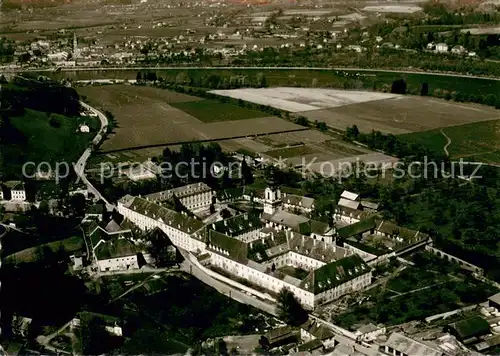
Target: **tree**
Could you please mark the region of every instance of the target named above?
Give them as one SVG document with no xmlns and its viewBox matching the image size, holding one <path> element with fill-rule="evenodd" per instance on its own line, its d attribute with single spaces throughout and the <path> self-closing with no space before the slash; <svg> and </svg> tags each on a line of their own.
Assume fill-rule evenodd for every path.
<svg viewBox="0 0 500 356">
<path fill-rule="evenodd" d="M 322 132 L 324 132 L 328 130 L 328 128 L 325 122 L 319 121 L 317 121 L 316 124 L 316 128 Z"/>
<path fill-rule="evenodd" d="M 302 126 L 309 127 L 309 122 L 307 118 L 303 116 L 299 116 L 296 120 L 295 123 Z"/>
<path fill-rule="evenodd" d="M 84 214 L 86 206 L 86 199 L 84 195 L 80 193 L 78 193 L 71 196 L 70 197 L 68 202 L 71 210 L 75 216 L 81 216 Z"/>
<path fill-rule="evenodd" d="M 248 185 L 253 183 L 254 182 L 254 178 L 253 177 L 252 172 L 246 161 L 245 157 L 243 157 L 243 160 L 241 166 L 241 171 L 243 182 L 244 185 Z"/>
<path fill-rule="evenodd" d="M 427 96 L 429 91 L 428 83 L 427 82 L 423 82 L 425 83 L 422 83 L 420 93 L 421 96 Z"/>
<path fill-rule="evenodd" d="M 303 324 L 308 318 L 308 313 L 304 310 L 302 306 L 293 293 L 287 288 L 283 288 L 280 292 L 277 299 L 277 304 L 278 314 L 281 319 L 288 324 L 293 326 L 297 326 Z"/>
<path fill-rule="evenodd" d="M 87 355 L 98 355 L 102 354 L 107 351 L 107 343 L 104 341 L 109 340 L 110 337 L 104 326 L 97 317 L 92 315 L 88 313 L 82 313 L 80 316 L 80 330 L 82 350 L 82 354 Z"/>
</svg>

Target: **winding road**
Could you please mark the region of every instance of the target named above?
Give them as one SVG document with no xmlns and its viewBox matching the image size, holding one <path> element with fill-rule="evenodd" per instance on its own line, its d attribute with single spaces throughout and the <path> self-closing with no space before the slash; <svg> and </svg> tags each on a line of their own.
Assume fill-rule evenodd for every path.
<svg viewBox="0 0 500 356">
<path fill-rule="evenodd" d="M 449 153 L 448 148 L 452 141 L 451 140 L 446 134 L 442 128 L 441 127 L 440 131 L 443 136 L 447 139 L 447 142 L 443 149 L 446 156 L 449 157 Z"/>
<path fill-rule="evenodd" d="M 115 209 L 115 205 L 108 202 L 104 196 L 92 185 L 85 175 L 85 167 L 88 159 L 92 153 L 92 147 L 87 148 L 74 166 L 74 169 L 77 175 L 86 186 L 88 191 L 94 195 L 98 199 L 100 199 L 105 202 L 107 211 L 112 211 Z M 108 119 L 103 113 L 87 104 L 81 101 L 80 102 L 81 106 L 87 110 L 93 112 L 99 119 L 101 123 L 101 129 L 94 138 L 91 145 L 97 146 L 101 141 L 105 135 L 108 125 Z"/>
</svg>

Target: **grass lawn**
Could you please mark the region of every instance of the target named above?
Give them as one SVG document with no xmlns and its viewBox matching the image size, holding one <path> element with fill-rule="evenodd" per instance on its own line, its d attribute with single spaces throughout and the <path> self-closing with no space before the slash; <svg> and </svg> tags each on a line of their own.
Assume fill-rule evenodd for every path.
<svg viewBox="0 0 500 356">
<path fill-rule="evenodd" d="M 301 145 L 303 146 L 299 146 L 293 147 L 267 151 L 264 153 L 274 158 L 288 158 L 307 155 L 310 154 L 316 153 L 317 151 L 310 147 L 305 145 Z"/>
<path fill-rule="evenodd" d="M 4 158 L 6 173 L 13 174 L 19 176 L 22 174 L 21 167 L 27 162 L 34 162 L 38 164 L 41 162 L 48 162 L 54 170 L 56 162 L 66 162 L 69 164 L 75 162 L 87 147 L 95 135 L 96 130 L 100 127 L 99 119 L 87 117 L 72 118 L 54 114 L 50 116 L 60 123 L 60 127 L 53 127 L 49 122 L 49 118 L 46 113 L 26 109 L 24 116 L 10 117 L 11 126 L 9 135 L 15 136 L 14 142 L 4 142 L 0 145 Z M 85 123 L 91 128 L 91 133 L 82 133 L 78 131 L 79 125 Z"/>
<path fill-rule="evenodd" d="M 25 262 L 35 262 L 37 259 L 37 250 L 41 247 L 46 247 L 50 248 L 53 252 L 57 252 L 61 248 L 68 253 L 80 250 L 85 247 L 85 245 L 82 236 L 74 236 L 63 240 L 51 242 L 46 244 L 29 248 L 23 250 L 6 257 L 6 260 L 14 263 Z"/>
<path fill-rule="evenodd" d="M 264 117 L 267 115 L 262 112 L 241 107 L 232 104 L 220 102 L 216 100 L 212 100 L 204 99 L 206 100 L 172 103 L 171 105 L 189 114 L 206 123 L 224 121 L 231 121 Z"/>
<path fill-rule="evenodd" d="M 301 280 L 307 277 L 308 273 L 308 272 L 300 268 L 295 268 L 291 266 L 285 266 L 278 269 L 279 271 L 284 273 L 290 276 L 298 279 Z"/>
<path fill-rule="evenodd" d="M 387 288 L 393 291 L 401 293 L 409 292 L 410 291 L 432 285 L 449 280 L 448 276 L 428 271 L 409 267 L 403 271 L 396 277 L 389 280 L 387 284 Z"/>
<path fill-rule="evenodd" d="M 452 159 L 456 159 L 463 158 L 467 161 L 483 161 L 487 163 L 500 163 L 500 120 L 487 121 L 449 127 L 443 129 L 443 132 L 451 139 L 451 143 L 448 147 L 449 154 Z M 442 152 L 447 141 L 439 128 L 434 130 L 407 134 L 399 136 L 403 140 L 423 145 L 437 152 Z"/>
</svg>

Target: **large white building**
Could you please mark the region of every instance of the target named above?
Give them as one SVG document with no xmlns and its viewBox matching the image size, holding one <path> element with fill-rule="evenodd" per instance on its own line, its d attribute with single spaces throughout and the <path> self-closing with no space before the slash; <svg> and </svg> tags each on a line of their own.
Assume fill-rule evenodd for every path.
<svg viewBox="0 0 500 356">
<path fill-rule="evenodd" d="M 363 289 L 371 283 L 371 269 L 360 257 L 341 247 L 337 247 L 333 238 L 325 240 L 326 231 L 334 231 L 325 224 L 319 229 L 323 235 L 305 236 L 289 226 L 271 220 L 279 214 L 294 214 L 279 210 L 281 194 L 278 189 L 266 189 L 264 203 L 265 213 L 260 216 L 250 213 L 240 215 L 205 226 L 201 221 L 159 205 L 159 199 L 124 196 L 118 203 L 118 212 L 143 230 L 148 230 L 158 227 L 167 234 L 176 246 L 200 255 L 209 255 L 207 263 L 211 268 L 223 270 L 227 274 L 246 281 L 251 285 L 258 285 L 276 294 L 284 288 L 290 289 L 305 307 L 311 309 L 318 305 L 335 299 L 352 291 Z M 310 220 L 305 217 L 304 226 L 311 226 Z"/>
<path fill-rule="evenodd" d="M 189 210 L 195 210 L 207 208 L 212 204 L 212 199 L 214 196 L 213 190 L 206 184 L 200 182 L 160 192 L 151 194 L 146 196 L 147 199 L 156 202 L 161 202 L 175 198 L 179 199 L 182 205 L 186 207 Z"/>
<path fill-rule="evenodd" d="M 311 309 L 354 291 L 363 289 L 371 284 L 372 274 L 370 266 L 386 262 L 390 256 L 396 256 L 398 252 L 422 246 L 430 241 L 429 236 L 416 231 L 400 228 L 392 223 L 375 218 L 372 211 L 363 211 L 339 204 L 332 213 L 333 223 L 329 224 L 296 214 L 296 210 L 305 213 L 314 208 L 314 201 L 309 198 L 292 197 L 282 194 L 278 187 L 269 187 L 264 190 L 261 198 L 263 213 L 252 211 L 205 225 L 199 220 L 166 207 L 164 203 L 175 196 L 189 209 L 197 209 L 210 204 L 213 196 L 212 189 L 201 183 L 141 197 L 125 196 L 118 203 L 118 211 L 143 231 L 158 228 L 166 234 L 175 246 L 191 252 L 203 261 L 202 265 L 222 275 L 229 275 L 233 280 L 246 281 L 248 288 L 256 285 L 273 293 L 278 293 L 284 288 L 290 289 L 305 307 Z M 251 199 L 254 194 L 246 193 L 244 188 L 218 195 L 219 200 L 234 201 Z M 359 202 L 360 197 L 353 193 L 345 192 L 341 198 L 353 202 Z"/>
</svg>

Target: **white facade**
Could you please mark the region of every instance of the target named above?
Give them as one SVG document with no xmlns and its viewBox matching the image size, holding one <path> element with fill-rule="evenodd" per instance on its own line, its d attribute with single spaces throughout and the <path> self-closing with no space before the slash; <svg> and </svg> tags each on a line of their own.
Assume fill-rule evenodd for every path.
<svg viewBox="0 0 500 356">
<path fill-rule="evenodd" d="M 205 243 L 197 238 L 190 236 L 196 233 L 196 231 L 191 231 L 185 232 L 182 230 L 180 225 L 175 226 L 168 223 L 168 221 L 164 222 L 160 217 L 157 220 L 145 215 L 140 214 L 130 209 L 123 204 L 120 200 L 118 203 L 118 212 L 133 223 L 137 225 L 141 230 L 151 230 L 157 227 L 167 234 L 171 240 L 173 244 L 186 250 L 191 251 L 205 251 Z"/>
<path fill-rule="evenodd" d="M 264 213 L 272 215 L 275 211 L 278 204 L 280 203 L 281 199 L 281 192 L 279 188 L 274 189 L 274 190 L 268 187 L 265 189 L 264 196 Z"/>
<path fill-rule="evenodd" d="M 98 266 L 101 272 L 108 271 L 117 271 L 122 270 L 137 269 L 139 268 L 137 254 L 131 256 L 127 256 L 102 260 L 97 260 Z"/>
<path fill-rule="evenodd" d="M 448 52 L 448 45 L 444 43 L 438 43 L 440 44 L 436 44 L 435 50 L 437 51 L 435 52 L 441 53 Z"/>
<path fill-rule="evenodd" d="M 14 201 L 26 201 L 26 191 L 23 189 L 16 190 L 18 189 L 14 190 L 11 190 L 11 200 Z"/>
</svg>

